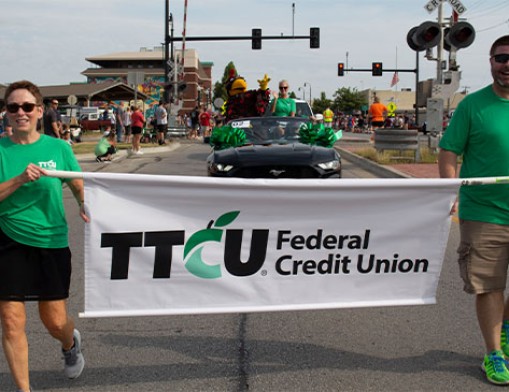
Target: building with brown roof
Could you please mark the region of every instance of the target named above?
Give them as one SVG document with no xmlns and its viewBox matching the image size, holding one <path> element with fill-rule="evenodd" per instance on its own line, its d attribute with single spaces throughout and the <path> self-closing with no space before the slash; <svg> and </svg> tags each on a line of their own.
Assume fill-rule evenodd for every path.
<svg viewBox="0 0 509 392">
<path fill-rule="evenodd" d="M 139 52 L 121 52 L 95 56 L 85 59 L 94 65 L 82 72 L 89 84 L 95 84 L 109 82 L 121 82 L 127 84 L 135 79 L 138 90 L 149 97 L 148 101 L 149 107 L 164 98 L 165 80 L 165 67 L 163 47 L 156 47 L 152 49 L 142 47 Z M 201 62 L 195 49 L 185 49 L 183 72 L 179 80 L 179 85 L 186 85 L 185 89 L 172 105 L 172 112 L 190 112 L 198 104 L 210 104 L 212 93 L 212 62 Z M 177 63 L 181 63 L 182 50 L 174 50 L 174 56 Z"/>
</svg>

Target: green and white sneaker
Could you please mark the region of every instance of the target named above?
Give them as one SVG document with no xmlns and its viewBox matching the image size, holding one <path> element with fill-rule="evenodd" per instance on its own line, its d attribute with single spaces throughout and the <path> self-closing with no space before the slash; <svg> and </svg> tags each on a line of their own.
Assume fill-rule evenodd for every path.
<svg viewBox="0 0 509 392">
<path fill-rule="evenodd" d="M 501 331 L 501 347 L 504 354 L 506 358 L 509 358 L 509 320 L 504 320 Z"/>
<path fill-rule="evenodd" d="M 488 382 L 499 385 L 509 385 L 509 372 L 507 368 L 507 363 L 501 350 L 495 350 L 485 356 L 481 368 L 485 372 Z"/>
</svg>

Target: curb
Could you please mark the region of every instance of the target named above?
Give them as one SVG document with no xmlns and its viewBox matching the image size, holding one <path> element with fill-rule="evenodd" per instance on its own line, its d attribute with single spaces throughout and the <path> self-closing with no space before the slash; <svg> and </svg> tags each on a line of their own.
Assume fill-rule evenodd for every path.
<svg viewBox="0 0 509 392">
<path fill-rule="evenodd" d="M 150 154 L 160 152 L 170 152 L 180 147 L 180 142 L 170 142 L 167 146 L 161 147 L 154 147 L 142 148 L 142 151 L 146 154 Z M 87 153 L 83 154 L 76 154 L 78 161 L 88 161 L 93 160 L 94 162 L 97 156 L 93 153 Z M 130 158 L 128 154 L 129 149 L 123 149 L 118 151 L 115 155 L 115 161 Z"/>
<path fill-rule="evenodd" d="M 395 169 L 378 164 L 372 161 L 362 157 L 347 150 L 339 147 L 335 147 L 340 153 L 341 157 L 357 165 L 363 169 L 368 171 L 377 176 L 383 178 L 414 178 L 409 175 Z"/>
</svg>

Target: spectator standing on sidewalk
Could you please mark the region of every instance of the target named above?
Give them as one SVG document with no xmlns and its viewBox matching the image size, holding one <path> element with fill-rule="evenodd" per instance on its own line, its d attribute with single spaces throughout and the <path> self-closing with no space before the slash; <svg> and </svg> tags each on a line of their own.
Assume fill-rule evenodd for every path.
<svg viewBox="0 0 509 392">
<path fill-rule="evenodd" d="M 44 112 L 43 121 L 44 129 L 44 133 L 49 136 L 55 137 L 56 138 L 60 138 L 61 131 L 60 126 L 58 112 L 58 100 L 52 99 L 49 105 Z"/>
<path fill-rule="evenodd" d="M 204 137 L 209 137 L 211 133 L 211 116 L 209 112 L 204 108 L 201 108 L 199 116 L 199 120 L 200 126 L 201 129 Z"/>
<path fill-rule="evenodd" d="M 190 114 L 191 129 L 190 134 L 190 138 L 194 138 L 194 139 L 198 137 L 199 123 L 199 109 L 197 105 Z"/>
<path fill-rule="evenodd" d="M 37 132 L 37 122 L 43 115 L 43 99 L 38 87 L 27 81 L 19 81 L 10 84 L 5 91 L 7 114 L 13 127 L 13 135 L 0 139 L 0 230 L 0 315 L 4 353 L 14 381 L 19 391 L 29 391 L 29 349 L 26 332 L 25 301 L 37 301 L 41 321 L 52 337 L 60 342 L 64 359 L 64 373 L 69 378 L 77 378 L 81 373 L 85 363 L 81 350 L 81 337 L 67 311 L 71 274 L 71 254 L 68 243 L 68 230 L 63 202 L 63 182 L 68 185 L 80 208 L 80 216 L 86 222 L 90 221 L 84 210 L 84 188 L 82 179 L 61 179 L 47 176 L 49 170 L 80 171 L 80 167 L 70 146 L 64 141 Z"/>
<path fill-rule="evenodd" d="M 125 129 L 124 142 L 127 143 L 131 143 L 131 117 L 132 111 L 131 113 L 131 108 L 128 106 L 125 111 L 124 116 L 124 123 Z"/>
<path fill-rule="evenodd" d="M 122 142 L 125 131 L 124 117 L 125 117 L 124 103 L 120 101 L 120 103 L 115 110 L 115 131 L 118 144 Z"/>
<path fill-rule="evenodd" d="M 156 124 L 158 135 L 157 140 L 158 138 L 158 145 L 162 145 L 166 144 L 165 139 L 166 134 L 168 129 L 168 113 L 164 101 L 160 100 L 157 108 L 155 111 L 156 120 Z"/>
<path fill-rule="evenodd" d="M 323 111 L 324 125 L 327 128 L 332 128 L 332 126 L 334 118 L 334 114 L 332 110 L 331 110 L 329 106 Z"/>
<path fill-rule="evenodd" d="M 143 130 L 145 123 L 145 119 L 143 114 L 138 106 L 134 106 L 132 109 L 131 121 L 132 143 L 132 151 L 131 149 L 132 154 L 139 155 L 143 154 L 140 147 L 140 143 Z"/>
<path fill-rule="evenodd" d="M 384 127 L 386 121 L 388 110 L 386 106 L 380 102 L 380 97 L 376 96 L 373 103 L 370 106 L 368 112 L 370 123 L 371 129 L 369 130 L 373 131 L 373 128 L 377 128 Z"/>
<path fill-rule="evenodd" d="M 509 385 L 508 364 L 505 359 L 509 357 L 509 301 L 504 299 L 509 259 L 509 184 L 495 184 L 478 186 L 462 186 L 459 193 L 460 243 L 458 250 L 458 259 L 465 292 L 475 294 L 476 309 L 479 325 L 484 341 L 486 350 L 482 366 L 489 383 Z M 509 176 L 509 34 L 496 40 L 490 50 L 490 64 L 493 83 L 474 93 L 468 95 L 460 102 L 440 143 L 439 163 L 440 177 L 445 178 L 455 178 L 457 174 L 457 157 L 462 154 L 463 158 L 459 178 Z"/>
</svg>

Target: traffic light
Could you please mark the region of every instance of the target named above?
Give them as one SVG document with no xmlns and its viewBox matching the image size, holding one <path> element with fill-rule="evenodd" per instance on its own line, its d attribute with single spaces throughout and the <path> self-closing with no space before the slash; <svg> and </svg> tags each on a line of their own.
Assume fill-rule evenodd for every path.
<svg viewBox="0 0 509 392">
<path fill-rule="evenodd" d="M 452 46 L 457 49 L 464 48 L 470 46 L 473 42 L 475 38 L 475 31 L 472 25 L 466 22 L 458 22 L 449 29 L 445 35 L 444 41 L 446 45 Z"/>
<path fill-rule="evenodd" d="M 262 29 L 257 28 L 253 28 L 252 31 L 252 49 L 255 50 L 260 50 L 262 47 Z"/>
<path fill-rule="evenodd" d="M 382 76 L 383 72 L 382 62 L 373 62 L 372 65 L 372 76 Z"/>
<path fill-rule="evenodd" d="M 344 76 L 344 63 L 338 63 L 338 76 Z"/>
<path fill-rule="evenodd" d="M 407 42 L 410 48 L 415 51 L 422 51 L 429 48 L 436 46 L 440 40 L 441 34 L 441 29 L 439 24 L 435 22 L 427 21 L 420 25 L 412 28 L 407 35 Z"/>
<path fill-rule="evenodd" d="M 320 29 L 317 27 L 311 27 L 310 30 L 310 48 L 319 48 L 320 46 Z"/>
</svg>

